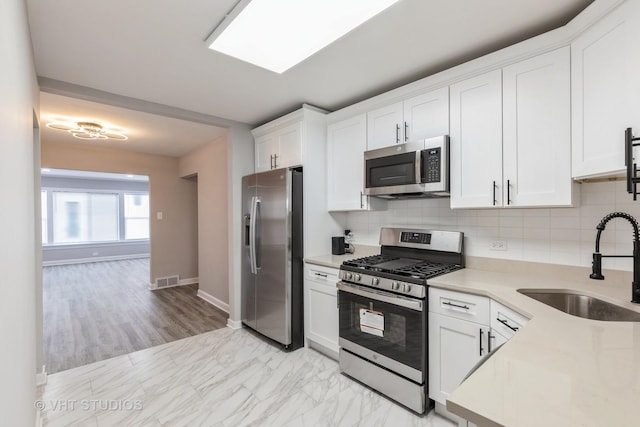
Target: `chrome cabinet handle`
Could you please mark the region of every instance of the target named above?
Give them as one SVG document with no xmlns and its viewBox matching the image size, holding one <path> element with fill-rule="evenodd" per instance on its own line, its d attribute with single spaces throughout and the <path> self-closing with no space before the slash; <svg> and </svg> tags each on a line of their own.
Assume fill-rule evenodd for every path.
<svg viewBox="0 0 640 427">
<path fill-rule="evenodd" d="M 324 277 L 322 278 L 326 278 L 329 276 L 326 274 L 315 272 L 314 274 L 317 276 Z"/>
<path fill-rule="evenodd" d="M 479 355 L 482 356 L 484 350 L 482 344 L 484 332 L 482 328 L 479 328 L 479 338 L 480 336 L 479 343 Z"/>
<path fill-rule="evenodd" d="M 519 330 L 519 327 L 512 327 L 511 324 L 510 326 L 506 320 L 500 319 L 499 316 L 496 320 L 504 325 L 513 331 L 516 332 Z"/>
<path fill-rule="evenodd" d="M 277 154 L 274 154 L 274 169 L 278 167 L 277 161 L 278 157 Z"/>
<path fill-rule="evenodd" d="M 400 125 L 398 124 L 396 124 L 396 143 L 400 143 L 400 138 L 399 134 L 400 130 Z"/>
<path fill-rule="evenodd" d="M 491 340 L 496 338 L 496 336 L 491 334 L 490 330 L 488 333 L 488 353 L 491 353 L 492 349 L 491 348 Z"/>
<path fill-rule="evenodd" d="M 363 197 L 363 193 L 361 190 L 360 195 L 360 208 L 362 209 L 364 208 Z"/>
<path fill-rule="evenodd" d="M 408 141 L 409 138 L 408 133 L 408 124 L 405 120 L 404 125 L 404 131 L 405 135 L 404 138 L 405 142 Z"/>
<path fill-rule="evenodd" d="M 274 168 L 273 163 L 273 155 L 270 155 L 270 169 L 273 169 Z"/>
<path fill-rule="evenodd" d="M 511 188 L 510 180 L 507 180 L 507 205 L 509 205 L 511 204 L 510 193 L 510 186 Z"/>
<path fill-rule="evenodd" d="M 469 306 L 465 305 L 460 305 L 452 303 L 448 301 L 446 301 L 441 304 L 446 305 L 448 305 L 454 307 L 460 308 L 462 309 L 469 310 L 470 308 Z"/>
</svg>

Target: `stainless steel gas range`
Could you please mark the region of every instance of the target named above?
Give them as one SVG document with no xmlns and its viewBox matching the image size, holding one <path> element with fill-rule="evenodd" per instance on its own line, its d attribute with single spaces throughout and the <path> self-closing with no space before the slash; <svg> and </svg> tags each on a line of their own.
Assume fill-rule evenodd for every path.
<svg viewBox="0 0 640 427">
<path fill-rule="evenodd" d="M 338 286 L 340 363 L 341 372 L 369 386 L 414 411 L 421 414 L 426 410 L 428 376 L 427 369 L 428 318 L 427 289 L 429 279 L 464 267 L 463 233 L 457 232 L 391 228 L 382 228 L 380 236 L 381 251 L 380 255 L 346 261 L 340 266 Z"/>
</svg>

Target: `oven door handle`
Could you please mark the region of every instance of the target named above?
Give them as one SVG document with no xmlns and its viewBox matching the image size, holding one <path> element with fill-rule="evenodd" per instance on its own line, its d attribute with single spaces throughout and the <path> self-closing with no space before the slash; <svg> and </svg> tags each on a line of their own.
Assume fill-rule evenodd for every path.
<svg viewBox="0 0 640 427">
<path fill-rule="evenodd" d="M 400 297 L 392 294 L 388 294 L 380 292 L 371 292 L 359 286 L 353 285 L 343 282 L 338 282 L 336 286 L 338 290 L 357 295 L 367 298 L 407 308 L 413 310 L 422 312 L 424 309 L 423 301 Z"/>
</svg>

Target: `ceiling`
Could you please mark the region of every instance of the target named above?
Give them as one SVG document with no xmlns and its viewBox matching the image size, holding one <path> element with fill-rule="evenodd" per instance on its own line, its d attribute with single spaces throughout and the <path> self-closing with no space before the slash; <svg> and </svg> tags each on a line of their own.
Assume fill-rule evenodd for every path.
<svg viewBox="0 0 640 427">
<path fill-rule="evenodd" d="M 257 125 L 299 108 L 303 102 L 330 110 L 338 109 L 565 24 L 593 0 L 543 0 L 529 1 L 497 0 L 403 0 L 306 60 L 282 74 L 277 74 L 210 50 L 203 41 L 238 0 L 190 0 L 186 2 L 171 0 L 82 0 L 27 0 L 37 75 L 42 77 L 210 116 Z M 42 96 L 42 113 L 63 114 L 65 103 L 69 114 L 79 115 L 86 106 L 52 96 Z M 112 116 L 115 124 L 135 130 L 150 129 L 143 123 L 147 118 L 125 109 L 119 117 Z M 170 155 L 181 152 L 179 147 L 172 151 L 171 145 L 184 143 L 175 138 L 189 137 L 185 130 L 158 144 L 158 152 Z M 105 107 L 109 115 L 118 113 Z M 135 144 L 133 131 L 129 144 Z M 144 136 L 140 136 L 140 144 L 145 144 Z"/>
<path fill-rule="evenodd" d="M 98 146 L 175 157 L 181 157 L 217 139 L 226 132 L 224 128 L 137 111 L 49 93 L 42 92 L 40 102 L 41 138 L 46 141 Z M 67 132 L 48 128 L 46 124 L 61 121 L 88 121 L 119 128 L 127 136 L 128 140 L 101 140 L 89 141 L 76 138 Z"/>
</svg>

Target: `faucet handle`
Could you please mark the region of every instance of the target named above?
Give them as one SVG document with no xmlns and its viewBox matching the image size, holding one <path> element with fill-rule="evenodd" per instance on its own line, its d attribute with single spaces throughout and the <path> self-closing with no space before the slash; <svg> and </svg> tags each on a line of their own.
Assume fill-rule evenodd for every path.
<svg viewBox="0 0 640 427">
<path fill-rule="evenodd" d="M 593 254 L 592 267 L 592 272 L 589 277 L 592 279 L 600 280 L 604 280 L 604 276 L 602 274 L 601 266 L 602 256 L 603 255 L 598 252 L 594 252 Z"/>
</svg>

